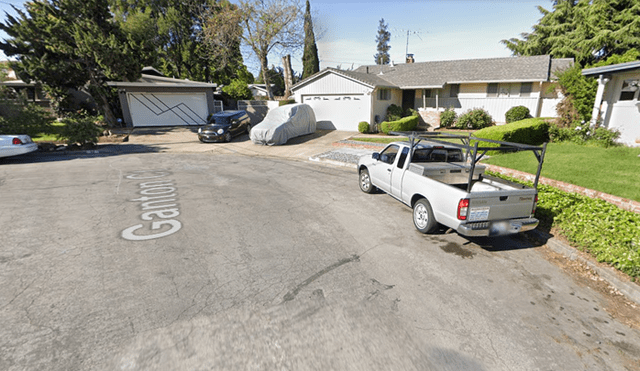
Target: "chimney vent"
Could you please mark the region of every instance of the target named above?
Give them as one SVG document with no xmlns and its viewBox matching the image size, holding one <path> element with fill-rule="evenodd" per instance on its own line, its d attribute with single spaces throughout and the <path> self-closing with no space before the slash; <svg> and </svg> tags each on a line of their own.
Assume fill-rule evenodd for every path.
<svg viewBox="0 0 640 371">
<path fill-rule="evenodd" d="M 406 57 L 406 62 L 407 64 L 412 63 L 416 62 L 415 61 L 414 56 L 413 54 L 407 54 Z"/>
</svg>

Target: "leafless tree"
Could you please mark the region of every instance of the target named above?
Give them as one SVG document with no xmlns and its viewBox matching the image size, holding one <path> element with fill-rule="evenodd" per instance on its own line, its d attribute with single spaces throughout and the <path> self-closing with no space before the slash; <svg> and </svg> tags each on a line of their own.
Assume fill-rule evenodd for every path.
<svg viewBox="0 0 640 371">
<path fill-rule="evenodd" d="M 243 12 L 243 31 L 242 39 L 252 50 L 258 59 L 269 99 L 273 99 L 273 95 L 268 78 L 268 55 L 276 47 L 283 51 L 300 49 L 303 45 L 304 39 L 302 9 L 297 0 L 240 0 L 240 7 Z"/>
<path fill-rule="evenodd" d="M 237 6 L 221 6 L 207 14 L 203 34 L 207 44 L 211 47 L 222 51 L 239 37 L 253 52 L 259 61 L 262 75 L 267 91 L 269 99 L 274 99 L 268 75 L 268 55 L 273 49 L 278 49 L 282 52 L 300 50 L 304 44 L 303 15 L 302 8 L 298 0 L 240 0 Z M 220 3 L 228 3 L 224 0 Z"/>
</svg>

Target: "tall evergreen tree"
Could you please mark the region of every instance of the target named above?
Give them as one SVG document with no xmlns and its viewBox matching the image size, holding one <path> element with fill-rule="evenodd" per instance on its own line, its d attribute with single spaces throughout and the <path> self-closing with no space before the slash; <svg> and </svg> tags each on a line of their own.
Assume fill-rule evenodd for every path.
<svg viewBox="0 0 640 371">
<path fill-rule="evenodd" d="M 377 54 L 374 55 L 375 63 L 379 65 L 387 64 L 390 62 L 390 58 L 389 51 L 391 47 L 389 44 L 391 35 L 388 29 L 388 24 L 385 24 L 384 19 L 381 19 L 379 22 L 378 32 L 376 37 L 377 47 Z"/>
<path fill-rule="evenodd" d="M 304 16 L 304 26 L 305 38 L 303 58 L 303 72 L 302 77 L 303 79 L 316 73 L 320 70 L 317 46 L 316 44 L 311 15 L 310 10 L 310 4 L 308 0 L 306 2 L 306 10 Z"/>
<path fill-rule="evenodd" d="M 557 0 L 553 5 L 553 11 L 538 7 L 543 16 L 530 33 L 521 34 L 522 39 L 514 38 L 501 42 L 517 56 L 549 54 L 554 58 L 569 57 L 574 58 L 582 67 L 603 60 L 614 54 L 624 54 L 627 50 L 640 48 L 640 0 Z"/>
<path fill-rule="evenodd" d="M 130 81 L 136 79 L 141 71 L 136 46 L 130 42 L 123 31 L 113 19 L 106 0 L 37 0 L 25 3 L 25 12 L 14 7 L 18 17 L 7 15 L 7 19 L 0 27 L 9 37 L 0 46 L 7 56 L 15 57 L 18 62 L 13 65 L 21 79 L 37 81 L 43 84 L 55 100 L 62 101 L 68 94 L 68 89 L 79 89 L 88 84 L 90 92 L 108 123 L 115 124 L 115 117 L 109 104 L 110 90 L 106 85 L 107 80 L 121 80 Z"/>
<path fill-rule="evenodd" d="M 224 74 L 216 74 L 218 67 L 216 58 L 212 58 L 212 54 L 208 44 L 203 42 L 202 32 L 203 28 L 203 15 L 210 11 L 214 11 L 220 7 L 226 5 L 229 1 L 207 0 L 109 0 L 117 19 L 127 27 L 146 36 L 147 41 L 155 45 L 156 57 L 152 64 L 167 76 L 188 79 L 196 81 L 217 81 L 221 78 L 225 78 Z M 147 19 L 147 23 L 142 24 L 148 27 L 142 27 L 139 19 Z M 229 49 L 240 55 L 239 47 Z M 133 37 L 137 38 L 139 34 L 134 33 Z M 134 22 L 136 27 L 129 26 Z M 154 30 L 154 34 L 150 34 L 150 30 Z"/>
</svg>

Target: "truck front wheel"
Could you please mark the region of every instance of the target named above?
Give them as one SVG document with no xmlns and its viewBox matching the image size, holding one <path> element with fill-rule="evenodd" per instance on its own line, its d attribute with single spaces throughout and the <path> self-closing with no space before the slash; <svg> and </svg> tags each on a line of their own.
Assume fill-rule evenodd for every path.
<svg viewBox="0 0 640 371">
<path fill-rule="evenodd" d="M 424 198 L 422 198 L 415 203 L 413 207 L 413 219 L 416 229 L 422 233 L 429 233 L 434 231 L 437 225 L 437 223 L 434 218 L 432 209 L 429 202 Z"/>
<path fill-rule="evenodd" d="M 359 176 L 359 181 L 360 189 L 364 192 L 369 194 L 374 192 L 375 188 L 371 183 L 370 175 L 369 174 L 368 170 L 365 168 L 360 171 Z"/>
</svg>

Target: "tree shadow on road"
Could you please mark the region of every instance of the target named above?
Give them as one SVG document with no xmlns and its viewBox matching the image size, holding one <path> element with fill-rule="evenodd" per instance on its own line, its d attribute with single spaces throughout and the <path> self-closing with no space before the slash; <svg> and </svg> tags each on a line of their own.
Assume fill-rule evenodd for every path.
<svg viewBox="0 0 640 371">
<path fill-rule="evenodd" d="M 128 154 L 143 153 L 159 153 L 169 148 L 163 145 L 143 144 L 132 144 L 124 143 L 122 144 L 101 144 L 90 150 L 64 150 L 47 152 L 43 151 L 32 152 L 24 155 L 2 158 L 0 158 L 0 165 L 21 164 L 65 161 L 77 159 L 89 158 L 110 157 Z"/>
</svg>

